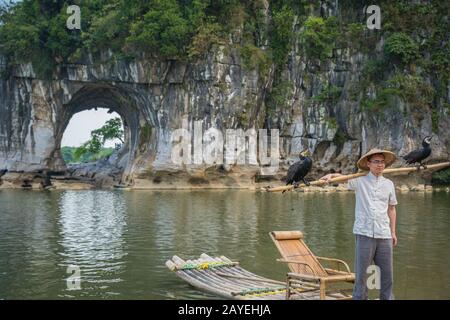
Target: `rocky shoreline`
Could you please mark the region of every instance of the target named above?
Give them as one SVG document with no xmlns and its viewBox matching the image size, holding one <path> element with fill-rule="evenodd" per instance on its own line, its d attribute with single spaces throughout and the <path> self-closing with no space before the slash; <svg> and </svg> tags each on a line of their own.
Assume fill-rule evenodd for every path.
<svg viewBox="0 0 450 320">
<path fill-rule="evenodd" d="M 228 177 L 228 180 L 219 176 L 207 177 L 198 177 L 192 176 L 188 179 L 184 176 L 173 174 L 172 180 L 165 179 L 163 180 L 153 179 L 150 184 L 149 179 L 136 179 L 133 185 L 122 185 L 117 183 L 109 177 L 97 177 L 81 176 L 59 175 L 51 176 L 51 186 L 44 187 L 42 184 L 43 179 L 40 175 L 21 172 L 9 172 L 0 177 L 0 190 L 11 189 L 37 190 L 77 190 L 98 189 L 109 190 L 113 189 L 130 190 L 212 190 L 243 189 L 259 191 L 270 185 L 272 187 L 281 186 L 285 184 L 279 179 L 269 179 L 266 181 L 255 182 L 242 172 L 232 177 Z M 450 186 L 442 185 L 432 185 L 421 177 L 394 177 L 390 177 L 394 182 L 397 192 L 450 192 Z M 336 192 L 353 192 L 348 190 L 346 183 L 335 185 L 315 186 L 296 188 L 294 192 L 312 193 L 321 192 L 329 193 Z"/>
<path fill-rule="evenodd" d="M 142 171 L 136 173 L 130 181 L 124 182 L 121 178 L 121 170 L 105 160 L 95 162 L 68 166 L 66 170 L 58 171 L 38 171 L 30 172 L 6 171 L 0 172 L 0 189 L 55 190 L 76 190 L 97 189 L 110 190 L 114 189 L 129 190 L 219 190 L 232 189 L 265 190 L 268 186 L 273 187 L 284 186 L 288 165 L 281 166 L 279 171 L 274 175 L 261 175 L 259 166 L 235 166 L 231 167 L 221 166 L 212 167 L 207 170 L 196 166 L 189 167 L 184 170 Z M 392 180 L 398 192 L 427 192 L 440 191 L 449 192 L 450 185 L 446 184 L 432 184 L 432 170 L 423 170 L 409 173 L 387 173 L 386 177 Z M 312 186 L 296 188 L 294 192 L 348 192 L 346 183 L 321 186 Z M 317 180 L 329 172 L 315 171 L 308 174 L 307 181 Z"/>
</svg>

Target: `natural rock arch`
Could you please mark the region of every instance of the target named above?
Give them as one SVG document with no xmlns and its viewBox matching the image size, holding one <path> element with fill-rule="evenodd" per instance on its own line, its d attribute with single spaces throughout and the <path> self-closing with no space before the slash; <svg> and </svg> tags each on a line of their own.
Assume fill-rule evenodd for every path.
<svg viewBox="0 0 450 320">
<path fill-rule="evenodd" d="M 121 89 L 107 84 L 90 84 L 84 86 L 74 94 L 72 98 L 68 103 L 63 105 L 61 111 L 58 115 L 58 119 L 55 132 L 55 150 L 53 159 L 60 158 L 59 152 L 61 147 L 61 141 L 65 130 L 70 120 L 74 114 L 87 110 L 98 108 L 106 108 L 119 114 L 122 119 L 124 127 L 124 144 L 116 158 L 115 162 L 123 168 L 123 173 L 125 177 L 129 176 L 132 165 L 136 155 L 136 149 L 139 144 L 139 125 L 141 116 L 133 100 L 128 93 Z M 48 163 L 50 167 L 55 164 Z"/>
</svg>

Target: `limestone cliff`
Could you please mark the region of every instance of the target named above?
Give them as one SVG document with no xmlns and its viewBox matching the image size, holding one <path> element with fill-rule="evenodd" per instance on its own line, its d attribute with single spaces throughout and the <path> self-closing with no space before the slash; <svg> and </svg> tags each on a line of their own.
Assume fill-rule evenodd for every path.
<svg viewBox="0 0 450 320">
<path fill-rule="evenodd" d="M 110 51 L 97 56 L 87 55 L 74 64 L 59 64 L 48 81 L 37 76 L 31 64 L 21 64 L 7 70 L 5 62 L 1 63 L 0 94 L 0 169 L 6 169 L 10 172 L 35 172 L 46 169 L 57 172 L 67 170 L 59 152 L 62 135 L 72 115 L 83 110 L 102 107 L 108 108 L 120 114 L 125 124 L 126 142 L 122 149 L 108 161 L 109 169 L 98 169 L 102 174 L 96 176 L 88 171 L 82 174 L 111 183 L 128 183 L 137 187 L 167 186 L 180 184 L 198 186 L 229 186 L 250 185 L 263 178 L 256 166 L 239 166 L 175 165 L 171 159 L 171 133 L 181 127 L 193 130 L 195 120 L 203 120 L 203 130 L 214 127 L 225 133 L 225 129 L 280 129 L 280 143 L 281 167 L 275 178 L 281 178 L 287 165 L 294 160 L 302 149 L 308 148 L 313 152 L 314 168 L 313 177 L 331 169 L 352 172 L 357 159 L 371 147 L 387 148 L 402 155 L 420 146 L 423 136 L 433 134 L 431 161 L 449 160 L 450 154 L 450 120 L 448 106 L 450 102 L 450 84 L 437 83 L 432 77 L 421 77 L 421 81 L 432 88 L 445 87 L 445 93 L 421 109 L 406 99 L 394 96 L 390 106 L 381 110 L 363 107 L 367 99 L 376 98 L 376 91 L 370 85 L 361 89 L 361 84 L 367 77 L 367 63 L 375 56 L 384 56 L 383 45 L 386 39 L 381 35 L 374 37 L 372 52 L 365 52 L 349 47 L 334 47 L 327 59 L 312 59 L 306 55 L 299 40 L 294 41 L 287 57 L 287 63 L 280 68 L 271 64 L 266 72 L 245 66 L 239 45 L 242 41 L 238 27 L 227 43 L 213 46 L 204 59 L 188 62 L 141 57 L 132 61 L 116 60 Z M 338 13 L 337 5 L 329 4 L 316 13 L 326 17 Z M 293 32 L 300 33 L 304 23 L 297 19 L 292 26 Z M 283 103 L 273 103 L 275 91 L 282 97 Z M 259 48 L 263 51 L 268 47 L 263 45 Z M 104 179 L 114 171 L 110 179 Z"/>
</svg>

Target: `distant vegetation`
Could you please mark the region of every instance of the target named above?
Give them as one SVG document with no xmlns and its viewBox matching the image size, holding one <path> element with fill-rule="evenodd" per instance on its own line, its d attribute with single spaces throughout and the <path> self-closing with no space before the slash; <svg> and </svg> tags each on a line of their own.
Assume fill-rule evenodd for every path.
<svg viewBox="0 0 450 320">
<path fill-rule="evenodd" d="M 444 185 L 450 185 L 450 169 L 446 169 L 444 170 L 440 170 L 432 173 L 432 182 L 433 184 Z"/>
<path fill-rule="evenodd" d="M 118 139 L 123 145 L 124 141 L 124 132 L 122 128 L 122 123 L 121 118 L 117 117 L 109 120 L 100 128 L 91 131 L 91 138 L 79 147 L 62 147 L 61 150 L 62 156 L 66 163 L 87 162 L 96 161 L 110 156 L 113 152 L 113 148 L 104 148 L 106 141 Z"/>
<path fill-rule="evenodd" d="M 61 154 L 66 164 L 82 163 L 98 161 L 98 160 L 108 158 L 113 152 L 115 148 L 101 148 L 100 151 L 94 154 L 92 153 L 85 153 L 78 157 L 76 154 L 77 147 L 65 146 L 61 148 Z"/>
</svg>

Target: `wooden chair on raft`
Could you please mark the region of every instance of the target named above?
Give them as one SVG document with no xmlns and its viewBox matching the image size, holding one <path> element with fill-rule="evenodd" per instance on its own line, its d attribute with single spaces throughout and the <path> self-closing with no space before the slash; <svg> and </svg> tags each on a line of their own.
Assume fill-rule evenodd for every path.
<svg viewBox="0 0 450 320">
<path fill-rule="evenodd" d="M 355 279 L 355 274 L 351 272 L 349 267 L 346 262 L 338 259 L 327 258 L 315 256 L 303 240 L 303 233 L 299 231 L 272 231 L 269 234 L 283 258 L 276 260 L 287 263 L 291 272 L 287 274 L 287 279 L 286 298 L 289 300 L 290 295 L 298 289 L 311 291 L 316 290 L 320 290 L 320 299 L 325 300 L 327 295 L 337 299 L 351 299 L 351 295 L 347 293 L 349 290 L 343 290 L 336 294 L 336 292 L 327 292 L 330 283 L 353 283 Z M 326 268 L 321 264 L 321 261 L 329 264 L 333 263 L 337 269 Z"/>
</svg>

